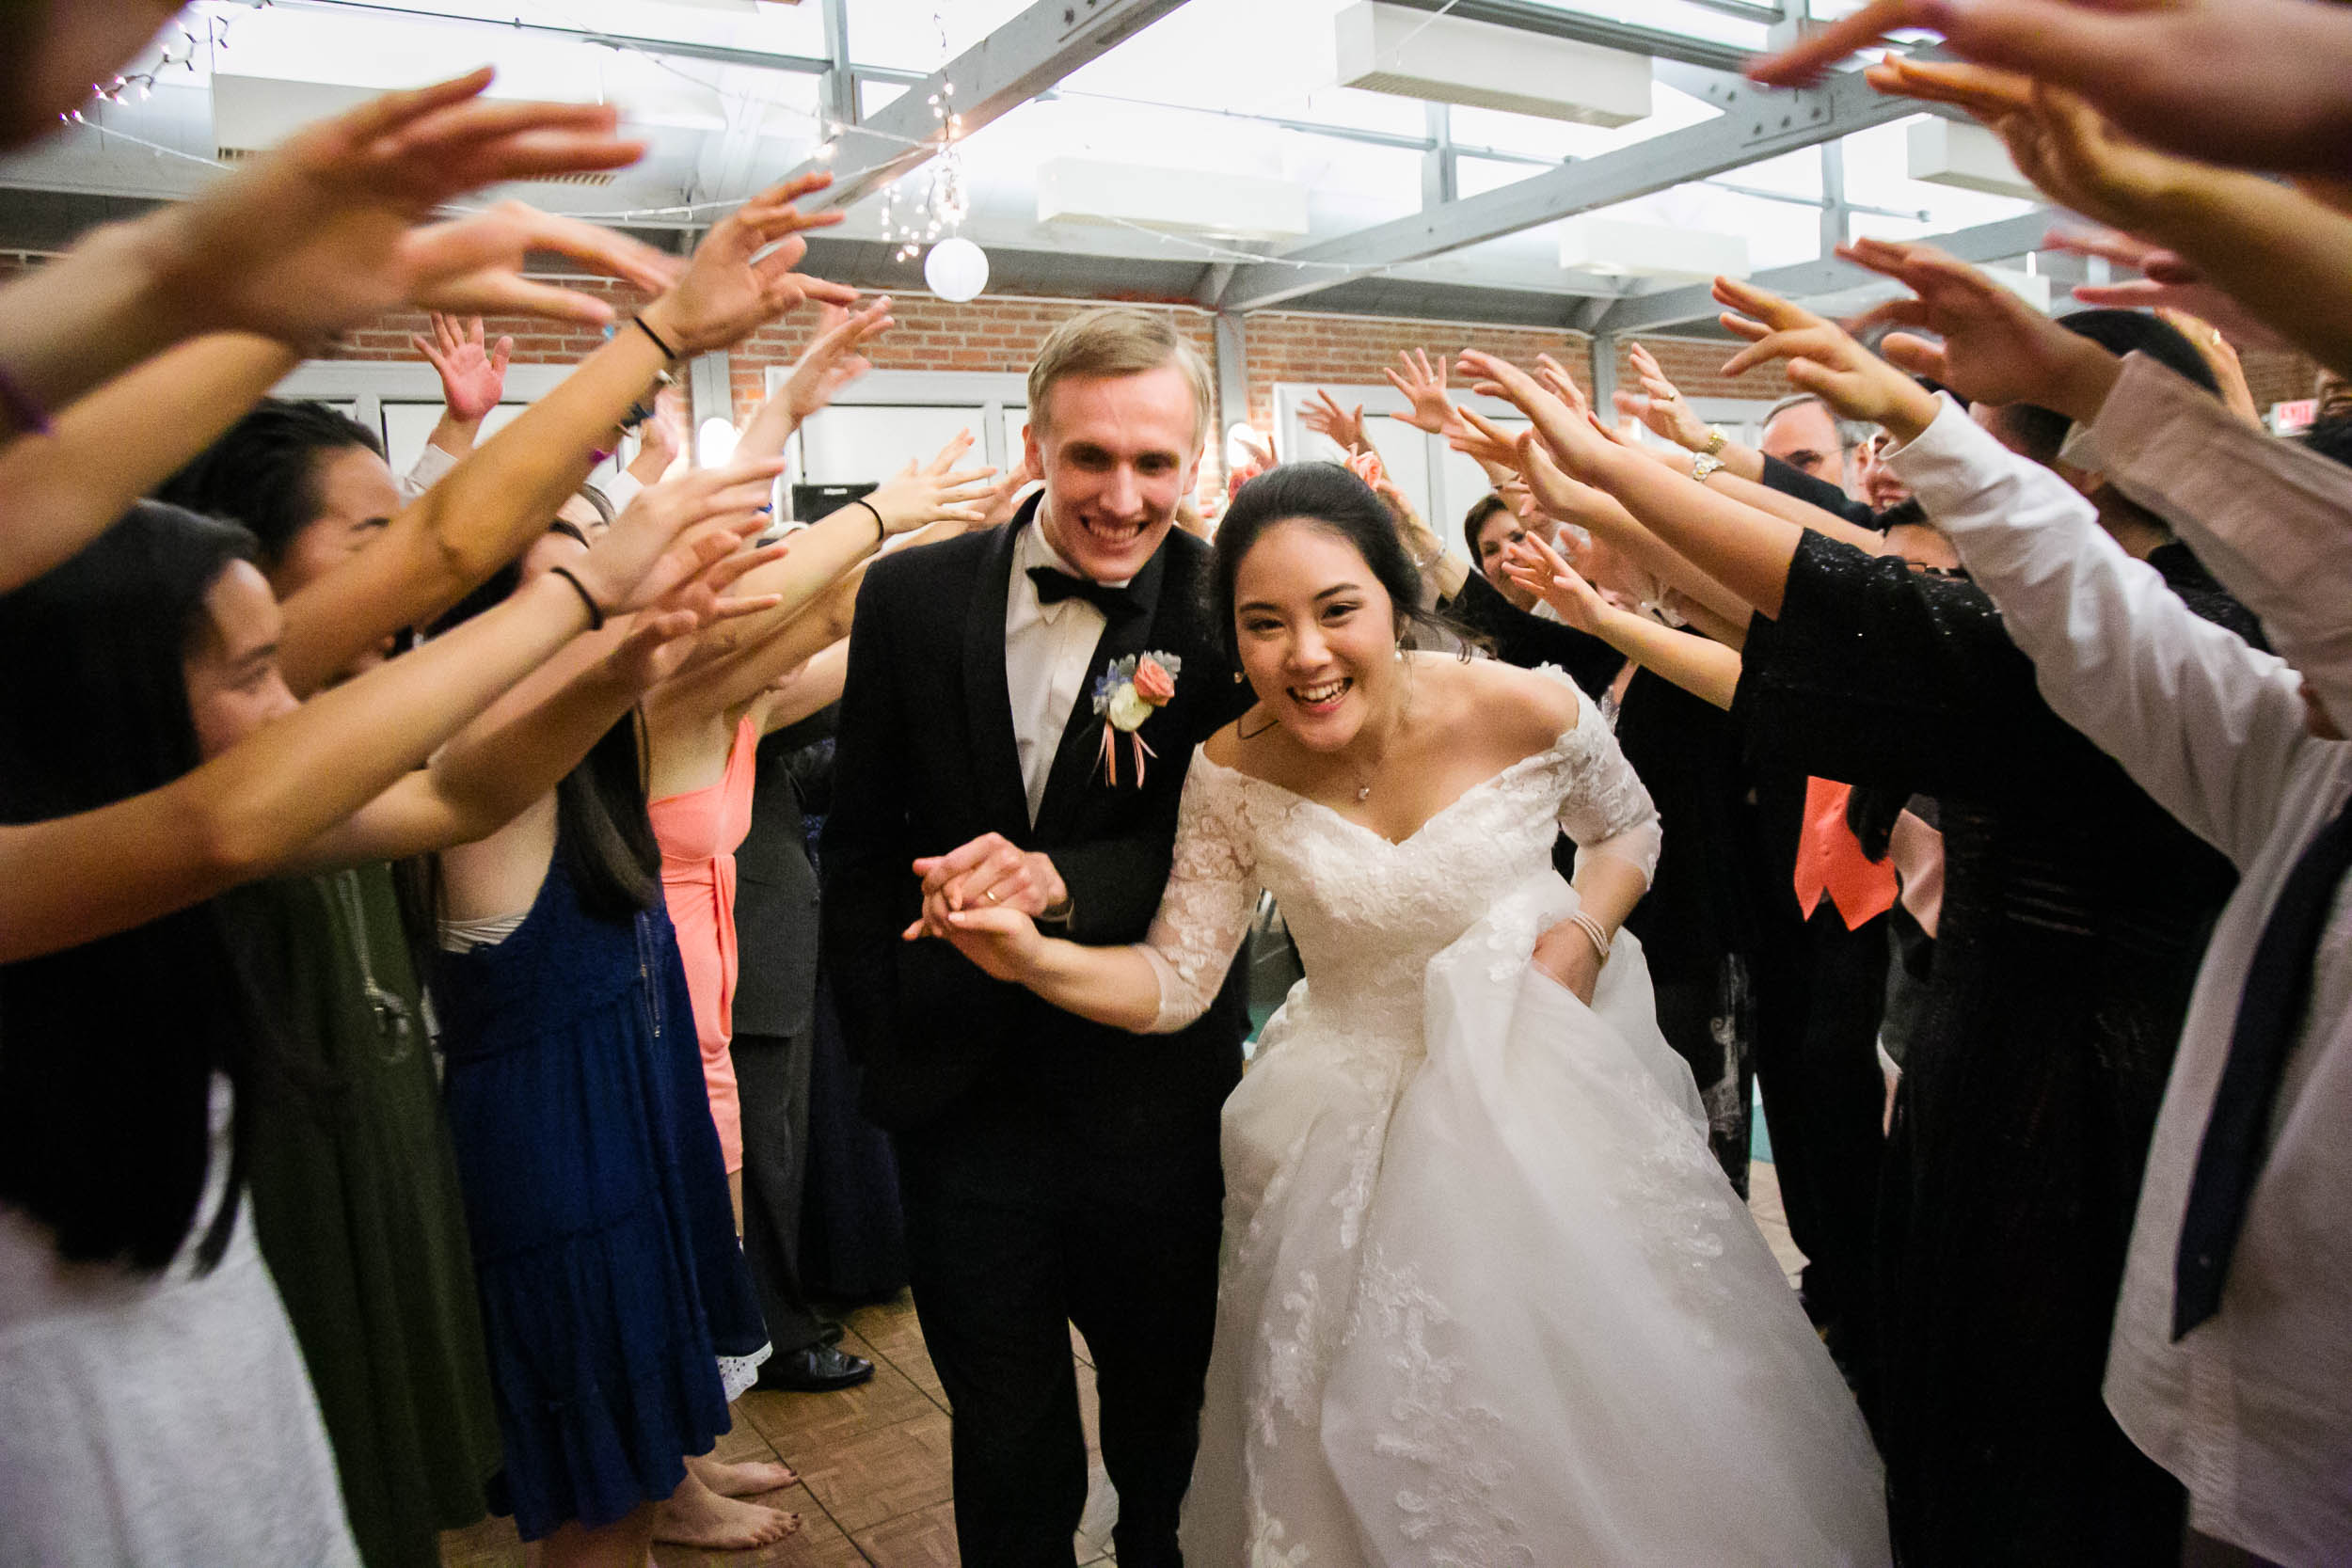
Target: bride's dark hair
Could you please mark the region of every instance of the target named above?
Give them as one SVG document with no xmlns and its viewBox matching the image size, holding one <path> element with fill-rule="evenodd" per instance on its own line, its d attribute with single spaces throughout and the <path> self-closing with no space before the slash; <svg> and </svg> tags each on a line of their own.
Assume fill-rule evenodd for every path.
<svg viewBox="0 0 2352 1568">
<path fill-rule="evenodd" d="M 1422 608 L 1422 577 L 1399 537 L 1399 526 L 1388 504 L 1357 474 L 1336 462 L 1312 461 L 1283 464 L 1246 483 L 1217 526 L 1211 582 L 1212 610 L 1228 655 L 1241 668 L 1234 612 L 1236 578 L 1241 562 L 1269 528 L 1286 521 L 1306 521 L 1345 540 L 1357 549 L 1394 604 L 1401 645 L 1415 646 L 1414 630 L 1454 631 L 1443 617 Z"/>
</svg>

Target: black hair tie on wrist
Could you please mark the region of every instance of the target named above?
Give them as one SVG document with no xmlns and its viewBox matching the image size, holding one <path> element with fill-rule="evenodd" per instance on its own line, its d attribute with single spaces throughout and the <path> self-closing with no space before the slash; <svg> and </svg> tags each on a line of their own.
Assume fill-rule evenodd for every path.
<svg viewBox="0 0 2352 1568">
<path fill-rule="evenodd" d="M 662 353 L 667 360 L 675 363 L 681 356 L 649 325 L 642 315 L 631 320 Z"/>
<path fill-rule="evenodd" d="M 856 498 L 848 504 L 861 506 L 868 511 L 877 522 L 879 531 L 878 535 L 877 547 L 886 541 L 889 535 L 889 528 L 877 508 L 868 500 L 863 498 Z"/>
<path fill-rule="evenodd" d="M 607 617 L 595 597 L 576 575 L 567 567 L 558 565 L 549 568 L 550 574 L 565 580 L 579 596 L 589 612 L 591 631 L 602 630 Z"/>
</svg>

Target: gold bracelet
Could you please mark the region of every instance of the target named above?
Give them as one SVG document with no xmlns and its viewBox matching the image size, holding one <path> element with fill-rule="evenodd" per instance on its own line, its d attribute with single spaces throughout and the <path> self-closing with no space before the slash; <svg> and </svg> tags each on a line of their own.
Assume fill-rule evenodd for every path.
<svg viewBox="0 0 2352 1568">
<path fill-rule="evenodd" d="M 1717 456 L 1727 443 L 1727 435 L 1720 425 L 1710 424 L 1708 439 L 1699 451 L 1699 454 L 1711 457 Z"/>
</svg>

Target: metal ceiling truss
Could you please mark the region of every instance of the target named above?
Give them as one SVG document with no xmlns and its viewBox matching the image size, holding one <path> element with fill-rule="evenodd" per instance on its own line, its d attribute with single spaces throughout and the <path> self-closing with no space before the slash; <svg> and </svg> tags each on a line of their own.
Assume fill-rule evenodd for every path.
<svg viewBox="0 0 2352 1568">
<path fill-rule="evenodd" d="M 1330 269 L 1342 265 L 1359 275 L 1427 258 L 1646 195 L 1883 124 L 1916 112 L 1909 101 L 1880 94 L 1858 73 L 1836 76 L 1820 87 L 1792 92 L 1757 88 L 1710 72 L 1692 83 L 1721 113 L 1707 121 L 1451 203 L 1343 236 L 1293 247 L 1260 264 L 1240 269 L 1217 303 L 1222 309 L 1263 309 L 1318 292 L 1347 278 Z"/>
<path fill-rule="evenodd" d="M 807 204 L 818 208 L 847 207 L 927 161 L 938 151 L 941 122 L 933 114 L 933 99 L 961 119 L 962 134 L 967 136 L 1030 100 L 1181 6 L 1184 0 L 1038 0 L 936 72 L 911 86 L 901 96 L 856 126 L 843 127 L 836 150 L 828 161 L 806 161 L 795 173 L 831 167 L 836 183 Z"/>
<path fill-rule="evenodd" d="M 1600 311 L 1594 324 L 1597 331 L 1619 334 L 1660 330 L 1713 317 L 1722 309 L 1714 302 L 1709 285 L 1697 284 L 1615 300 Z M 1965 261 L 1979 265 L 2038 251 L 2055 214 L 2045 208 L 2022 215 L 1925 238 L 1918 243 L 1931 245 Z M 1752 285 L 1788 298 L 1803 299 L 1848 290 L 1879 276 L 1833 256 L 1764 271 L 1746 279 Z"/>
</svg>

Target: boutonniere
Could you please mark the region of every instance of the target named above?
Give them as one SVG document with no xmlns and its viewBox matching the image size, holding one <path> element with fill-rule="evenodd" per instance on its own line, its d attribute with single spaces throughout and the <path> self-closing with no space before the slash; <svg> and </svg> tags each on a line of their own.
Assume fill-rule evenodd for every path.
<svg viewBox="0 0 2352 1568">
<path fill-rule="evenodd" d="M 1094 684 L 1093 712 L 1104 720 L 1100 756 L 1109 783 L 1117 784 L 1117 737 L 1123 733 L 1130 742 L 1136 785 L 1143 783 L 1146 757 L 1157 756 L 1137 732 L 1152 713 L 1172 699 L 1182 660 L 1176 656 L 1156 650 L 1113 660 Z"/>
</svg>

